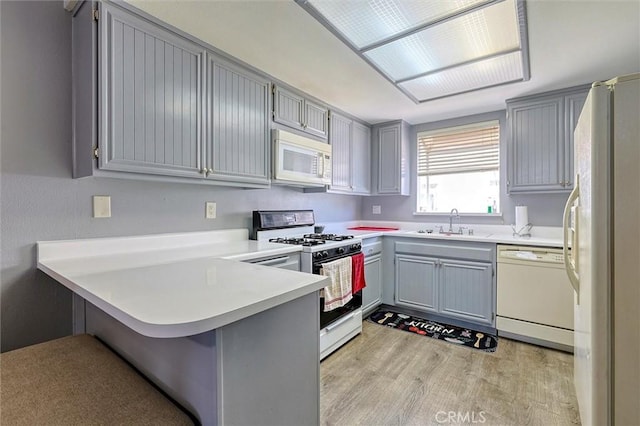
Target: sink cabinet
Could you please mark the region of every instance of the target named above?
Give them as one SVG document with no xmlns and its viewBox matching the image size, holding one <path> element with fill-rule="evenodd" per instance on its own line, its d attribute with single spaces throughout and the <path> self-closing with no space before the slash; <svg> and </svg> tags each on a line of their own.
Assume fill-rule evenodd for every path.
<svg viewBox="0 0 640 426">
<path fill-rule="evenodd" d="M 434 242 L 418 243 L 399 239 L 395 244 L 394 256 L 395 272 L 395 304 L 437 315 L 483 325 L 494 326 L 495 298 L 495 245 L 478 243 L 461 243 L 456 241 L 441 243 Z"/>
<path fill-rule="evenodd" d="M 438 273 L 438 259 L 425 256 L 396 255 L 395 259 L 396 269 L 396 302 L 397 304 L 426 311 L 437 313 L 439 305 L 438 300 L 438 284 L 439 280 Z"/>
</svg>

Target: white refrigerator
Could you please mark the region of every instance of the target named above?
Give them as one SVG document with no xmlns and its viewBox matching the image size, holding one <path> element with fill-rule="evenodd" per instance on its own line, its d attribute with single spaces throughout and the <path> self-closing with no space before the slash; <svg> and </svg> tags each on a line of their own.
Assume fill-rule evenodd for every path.
<svg viewBox="0 0 640 426">
<path fill-rule="evenodd" d="M 574 133 L 574 189 L 568 199 L 564 214 L 565 266 L 575 293 L 574 318 L 574 378 L 582 425 L 640 425 L 640 73 L 616 78 L 605 82 L 594 83 L 587 98 Z"/>
</svg>

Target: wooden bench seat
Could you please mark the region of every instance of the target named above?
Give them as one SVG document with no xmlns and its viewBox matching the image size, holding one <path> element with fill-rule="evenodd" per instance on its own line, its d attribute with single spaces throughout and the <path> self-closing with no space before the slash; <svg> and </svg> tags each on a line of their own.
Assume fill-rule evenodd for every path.
<svg viewBox="0 0 640 426">
<path fill-rule="evenodd" d="M 89 425 L 106 424 L 190 425 L 195 424 L 191 418 L 123 360 L 94 337 L 87 335 L 75 335 L 0 354 L 0 424 L 13 425 L 78 424 Z"/>
</svg>

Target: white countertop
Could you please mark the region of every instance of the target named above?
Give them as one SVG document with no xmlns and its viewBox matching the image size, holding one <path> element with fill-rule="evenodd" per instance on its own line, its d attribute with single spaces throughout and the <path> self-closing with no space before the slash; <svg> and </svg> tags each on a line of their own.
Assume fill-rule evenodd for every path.
<svg viewBox="0 0 640 426">
<path fill-rule="evenodd" d="M 214 329 L 294 299 L 324 287 L 328 281 L 326 277 L 239 262 L 258 258 L 282 255 L 301 251 L 301 246 L 288 245 L 249 240 L 247 229 L 142 236 L 43 242 L 38 242 L 38 267 L 73 291 L 141 334 L 152 337 L 174 337 L 191 335 Z M 326 224 L 325 232 L 352 234 L 360 238 L 371 238 L 383 235 L 424 239 L 467 241 L 535 246 L 562 247 L 562 228 L 534 227 L 531 238 L 514 237 L 509 226 L 469 225 L 474 231 L 473 235 L 440 235 L 437 231 L 439 225 L 408 222 L 381 222 L 362 221 Z M 397 231 L 348 230 L 355 226 L 398 227 Z M 417 230 L 434 229 L 430 235 Z"/>
<path fill-rule="evenodd" d="M 38 267 L 76 293 L 139 333 L 151 337 L 176 337 L 192 335 L 217 328 L 321 289 L 328 283 L 328 277 L 245 263 L 237 261 L 300 251 L 300 247 L 246 240 L 247 230 L 230 230 L 177 234 L 44 242 L 38 242 Z"/>
<path fill-rule="evenodd" d="M 555 247 L 562 247 L 563 243 L 562 228 L 558 227 L 533 227 L 531 237 L 524 237 L 514 236 L 510 226 L 496 225 L 468 225 L 462 224 L 465 230 L 463 235 L 456 234 L 446 235 L 437 233 L 441 224 L 428 224 L 413 222 L 385 222 L 360 221 L 356 222 L 349 222 L 329 223 L 325 225 L 325 232 L 343 234 L 350 234 L 362 239 L 378 237 L 386 235 L 396 237 L 406 237 L 423 239 L 467 241 L 517 245 L 522 246 Z M 359 226 L 398 228 L 398 230 L 389 231 L 357 230 L 348 229 Z M 416 231 L 432 229 L 432 234 L 426 233 L 420 233 Z M 468 229 L 473 229 L 473 235 L 468 235 Z M 448 224 L 442 224 L 444 228 L 448 228 Z M 453 228 L 458 229 L 458 223 Z"/>
</svg>

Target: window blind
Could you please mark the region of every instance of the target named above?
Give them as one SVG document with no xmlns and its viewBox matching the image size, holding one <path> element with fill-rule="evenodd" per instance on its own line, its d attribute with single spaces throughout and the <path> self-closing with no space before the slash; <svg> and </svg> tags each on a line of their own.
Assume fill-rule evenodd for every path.
<svg viewBox="0 0 640 426">
<path fill-rule="evenodd" d="M 417 164 L 418 176 L 424 176 L 479 171 L 494 170 L 499 168 L 499 121 L 477 123 L 472 125 L 455 127 L 426 132 L 418 133 L 418 159 Z"/>
</svg>

